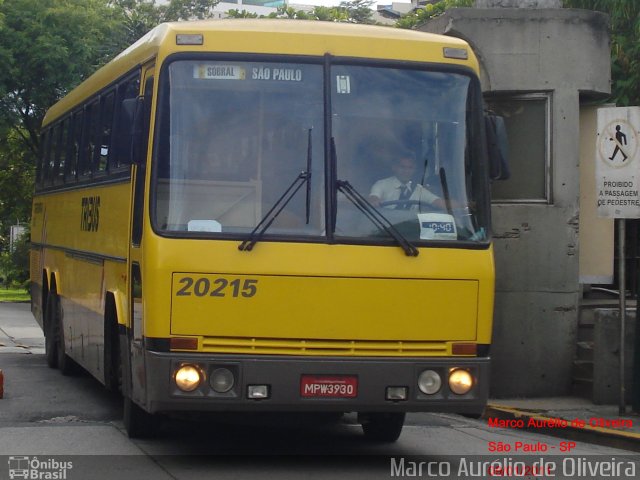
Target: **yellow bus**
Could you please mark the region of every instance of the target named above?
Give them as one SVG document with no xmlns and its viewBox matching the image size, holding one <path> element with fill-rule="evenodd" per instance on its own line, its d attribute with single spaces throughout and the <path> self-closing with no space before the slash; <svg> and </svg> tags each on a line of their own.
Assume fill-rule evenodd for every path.
<svg viewBox="0 0 640 480">
<path fill-rule="evenodd" d="M 66 374 L 77 364 L 124 397 L 124 422 L 130 437 L 152 434 L 159 414 L 178 412 L 356 412 L 367 438 L 393 442 L 400 435 L 406 412 L 455 412 L 480 415 L 487 400 L 495 273 L 490 236 L 489 182 L 491 159 L 476 58 L 466 42 L 453 38 L 391 28 L 321 22 L 254 20 L 225 20 L 160 24 L 49 109 L 43 123 L 43 155 L 38 167 L 31 228 L 32 311 L 45 332 L 47 363 Z"/>
</svg>

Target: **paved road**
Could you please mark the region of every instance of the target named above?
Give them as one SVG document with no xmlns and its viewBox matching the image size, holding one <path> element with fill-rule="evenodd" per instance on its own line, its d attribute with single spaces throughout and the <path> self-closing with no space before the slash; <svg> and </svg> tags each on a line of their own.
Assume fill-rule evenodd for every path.
<svg viewBox="0 0 640 480">
<path fill-rule="evenodd" d="M 497 458 L 489 450 L 492 441 L 512 446 L 511 456 L 532 462 L 540 457 L 538 453 L 523 457 L 513 450 L 518 443 L 546 449 L 558 459 L 567 458 L 560 450 L 563 440 L 520 430 L 490 428 L 485 421 L 467 419 L 456 415 L 410 414 L 401 439 L 393 445 L 377 445 L 366 442 L 352 415 L 339 422 L 315 422 L 311 419 L 298 417 L 241 418 L 169 419 L 155 439 L 133 441 L 127 438 L 121 420 L 121 400 L 117 395 L 109 394 L 91 376 L 81 374 L 68 378 L 47 367 L 42 352 L 42 339 L 26 305 L 0 305 L 0 351 L 0 368 L 5 372 L 5 398 L 0 401 L 0 479 L 9 478 L 9 467 L 19 467 L 22 456 L 45 473 L 71 462 L 71 468 L 66 470 L 66 479 L 124 479 L 278 478 L 291 479 L 303 476 L 314 478 L 390 478 L 392 465 L 398 466 L 401 459 L 435 462 L 440 469 L 452 462 L 452 478 L 471 478 L 454 475 L 462 459 L 473 459 L 472 455 L 486 455 L 481 460 Z M 629 452 L 578 442 L 572 453 L 586 458 L 625 459 Z M 430 478 L 424 471 L 422 477 Z"/>
<path fill-rule="evenodd" d="M 23 303 L 0 303 L 0 353 L 19 353 L 44 354 L 44 339 L 42 331 L 33 318 L 30 312 L 29 304 Z"/>
</svg>

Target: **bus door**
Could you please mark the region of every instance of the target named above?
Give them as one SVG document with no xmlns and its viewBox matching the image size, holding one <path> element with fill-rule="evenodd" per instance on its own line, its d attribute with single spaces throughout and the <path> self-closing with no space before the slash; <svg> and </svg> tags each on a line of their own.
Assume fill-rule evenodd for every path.
<svg viewBox="0 0 640 480">
<path fill-rule="evenodd" d="M 129 361 L 129 365 L 123 365 L 123 394 L 140 404 L 145 404 L 146 398 L 144 381 L 145 375 L 143 336 L 144 328 L 142 274 L 142 238 L 144 214 L 145 192 L 145 180 L 147 175 L 146 158 L 148 150 L 149 129 L 154 80 L 154 64 L 142 69 L 141 95 L 143 99 L 144 111 L 143 127 L 140 140 L 134 148 L 132 153 L 135 157 L 133 164 L 132 177 L 133 199 L 131 207 L 131 231 L 129 251 L 129 305 L 130 323 L 127 336 L 127 353 L 123 357 Z"/>
</svg>

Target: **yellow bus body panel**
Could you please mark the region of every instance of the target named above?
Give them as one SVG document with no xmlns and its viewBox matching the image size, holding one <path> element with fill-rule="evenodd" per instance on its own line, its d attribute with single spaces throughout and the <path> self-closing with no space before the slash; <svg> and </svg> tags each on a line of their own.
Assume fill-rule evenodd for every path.
<svg viewBox="0 0 640 480">
<path fill-rule="evenodd" d="M 171 333 L 177 335 L 209 335 L 239 337 L 250 335 L 257 337 L 349 339 L 364 336 L 369 339 L 475 340 L 475 326 L 477 315 L 477 281 L 445 280 L 253 275 L 228 275 L 222 272 L 215 275 L 173 274 L 173 300 L 171 314 Z M 199 295 L 176 296 L 187 285 L 179 280 L 194 279 Z M 248 298 L 242 297 L 242 285 L 251 280 L 258 293 Z M 418 326 L 422 318 L 426 322 L 437 320 L 439 328 L 426 331 Z"/>
<path fill-rule="evenodd" d="M 102 312 L 104 308 L 104 294 L 107 290 L 122 296 L 126 291 L 126 261 L 128 254 L 129 219 L 131 186 L 129 180 L 112 185 L 95 186 L 90 190 L 74 190 L 37 195 L 34 202 L 31 237 L 32 243 L 46 245 L 44 252 L 32 256 L 32 281 L 41 282 L 38 273 L 45 267 L 53 273 L 64 272 L 57 283 L 57 293 L 76 303 L 84 309 L 95 312 Z M 99 199 L 99 218 L 90 220 L 97 223 L 97 230 L 82 230 L 83 200 L 88 198 Z M 117 305 L 119 311 L 123 305 Z"/>
<path fill-rule="evenodd" d="M 147 243 L 146 258 L 153 262 L 151 278 L 143 278 L 146 319 L 160 318 L 170 314 L 170 322 L 149 322 L 144 328 L 149 337 L 196 336 L 200 350 L 230 353 L 259 353 L 317 355 L 449 355 L 452 342 L 490 344 L 493 301 L 493 257 L 491 249 L 472 250 L 439 248 L 421 248 L 419 257 L 407 257 L 399 247 L 362 246 L 260 242 L 251 253 L 237 250 L 238 241 L 222 241 L 158 239 Z M 153 298 L 146 296 L 152 290 Z"/>
</svg>

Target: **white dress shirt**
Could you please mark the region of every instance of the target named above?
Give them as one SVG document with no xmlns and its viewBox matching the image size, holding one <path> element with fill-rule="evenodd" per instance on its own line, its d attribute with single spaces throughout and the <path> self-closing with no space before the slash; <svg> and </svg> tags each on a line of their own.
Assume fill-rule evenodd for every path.
<svg viewBox="0 0 640 480">
<path fill-rule="evenodd" d="M 400 196 L 404 188 L 404 184 L 395 176 L 392 176 L 375 182 L 370 191 L 370 195 L 379 198 L 381 202 L 395 201 L 400 199 Z M 439 198 L 431 192 L 421 185 L 410 181 L 407 183 L 413 190 L 408 200 L 412 200 L 429 205 Z M 390 205 L 386 208 L 397 208 L 397 205 Z"/>
</svg>

